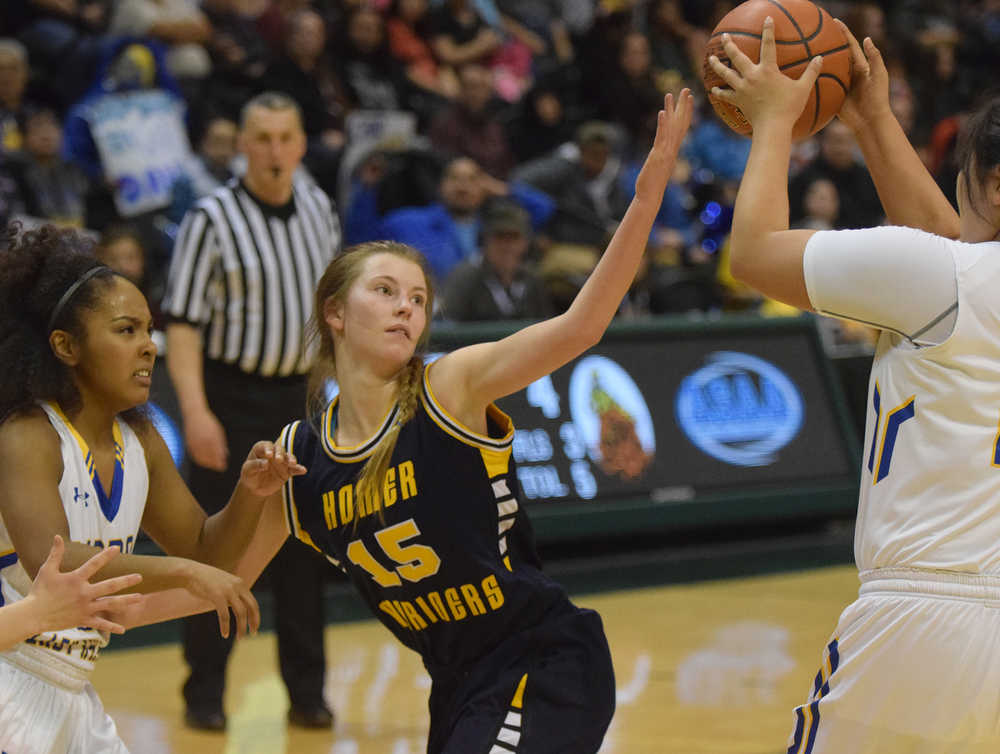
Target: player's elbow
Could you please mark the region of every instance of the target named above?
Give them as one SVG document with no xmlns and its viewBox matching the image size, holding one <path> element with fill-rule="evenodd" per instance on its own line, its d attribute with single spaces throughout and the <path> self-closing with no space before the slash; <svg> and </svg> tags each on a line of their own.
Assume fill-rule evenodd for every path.
<svg viewBox="0 0 1000 754">
<path fill-rule="evenodd" d="M 755 270 L 758 266 L 754 264 L 754 256 L 752 245 L 748 239 L 744 239 L 733 236 L 730 241 L 730 274 L 738 281 L 744 284 L 752 286 Z"/>
</svg>

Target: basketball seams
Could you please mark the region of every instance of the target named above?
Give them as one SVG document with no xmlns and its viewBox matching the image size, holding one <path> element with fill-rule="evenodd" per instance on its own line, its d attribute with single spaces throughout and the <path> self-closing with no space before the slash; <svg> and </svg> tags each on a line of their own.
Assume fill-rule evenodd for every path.
<svg viewBox="0 0 1000 754">
<path fill-rule="evenodd" d="M 839 109 L 837 104 L 849 92 L 850 48 L 833 23 L 826 17 L 830 13 L 810 0 L 754 0 L 750 15 L 770 15 L 775 18 L 775 44 L 778 49 L 778 59 L 791 57 L 796 52 L 789 46 L 802 45 L 803 49 L 797 59 L 779 64 L 779 70 L 793 78 L 798 78 L 812 59 L 821 54 L 824 59 L 824 69 L 831 72 L 821 72 L 811 88 L 810 101 L 795 128 L 795 141 L 815 132 L 831 118 L 829 111 Z M 702 79 L 708 91 L 708 97 L 720 118 L 735 132 L 745 135 L 751 134 L 751 125 L 737 107 L 711 95 L 711 86 L 724 86 L 724 81 L 707 63 L 709 55 L 714 54 L 726 63 L 732 65 L 722 48 L 721 36 L 728 33 L 739 48 L 753 61 L 753 52 L 747 49 L 756 47 L 759 60 L 759 47 L 762 36 L 746 13 L 739 18 L 734 8 L 732 20 L 723 19 L 706 41 Z M 808 36 L 803 32 L 811 18 L 815 24 Z M 836 83 L 836 90 L 822 80 L 829 79 Z M 821 51 L 817 47 L 829 48 Z"/>
<path fill-rule="evenodd" d="M 799 35 L 799 42 L 805 46 L 807 56 L 811 57 L 810 47 L 808 41 L 799 24 L 793 15 L 776 0 L 768 0 L 766 1 L 778 8 L 786 17 Z M 820 14 L 821 22 L 822 24 L 822 11 Z"/>
</svg>

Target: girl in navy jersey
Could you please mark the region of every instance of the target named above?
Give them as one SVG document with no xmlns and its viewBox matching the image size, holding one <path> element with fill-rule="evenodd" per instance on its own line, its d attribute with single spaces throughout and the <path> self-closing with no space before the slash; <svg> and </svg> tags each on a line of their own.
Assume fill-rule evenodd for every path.
<svg viewBox="0 0 1000 754">
<path fill-rule="evenodd" d="M 493 401 L 519 390 L 578 356 L 600 340 L 634 277 L 690 119 L 693 97 L 684 89 L 675 104 L 669 95 L 659 116 L 656 138 L 637 181 L 635 198 L 597 267 L 566 313 L 528 327 L 501 340 L 461 348 L 425 366 L 419 352 L 427 340 L 434 295 L 422 256 L 410 247 L 390 242 L 364 243 L 331 262 L 316 290 L 314 328 L 320 352 L 312 382 L 313 410 L 308 420 L 288 424 L 279 440 L 309 471 L 289 482 L 268 506 L 239 572 L 254 578 L 290 533 L 315 548 L 348 574 L 374 614 L 406 645 L 419 652 L 432 679 L 428 751 L 452 754 L 597 752 L 614 711 L 615 689 L 611 658 L 598 614 L 572 605 L 563 589 L 541 572 L 528 519 L 520 504 L 511 447 L 515 427 Z M 336 378 L 340 395 L 330 404 L 324 389 L 330 377 Z"/>
</svg>

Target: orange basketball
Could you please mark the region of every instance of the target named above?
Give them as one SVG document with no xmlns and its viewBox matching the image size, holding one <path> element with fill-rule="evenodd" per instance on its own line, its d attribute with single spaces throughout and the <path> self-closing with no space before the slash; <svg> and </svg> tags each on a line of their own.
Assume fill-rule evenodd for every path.
<svg viewBox="0 0 1000 754">
<path fill-rule="evenodd" d="M 718 24 L 707 43 L 703 63 L 702 79 L 710 100 L 716 112 L 728 126 L 738 133 L 748 136 L 752 131 L 751 125 L 738 108 L 712 95 L 710 90 L 716 86 L 726 87 L 725 83 L 708 65 L 708 56 L 715 54 L 723 63 L 730 64 L 723 49 L 722 34 L 728 32 L 733 42 L 754 62 L 759 62 L 761 35 L 765 18 L 770 15 L 774 22 L 777 63 L 782 72 L 793 78 L 800 77 L 811 59 L 819 54 L 823 56 L 822 69 L 803 112 L 793 129 L 793 139 L 801 140 L 820 130 L 838 113 L 850 87 L 851 57 L 846 37 L 827 12 L 808 0 L 747 0 L 728 13 Z"/>
</svg>

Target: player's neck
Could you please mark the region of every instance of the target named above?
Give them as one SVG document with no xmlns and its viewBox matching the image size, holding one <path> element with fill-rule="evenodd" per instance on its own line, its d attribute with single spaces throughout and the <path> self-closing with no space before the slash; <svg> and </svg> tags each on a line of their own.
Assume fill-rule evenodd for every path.
<svg viewBox="0 0 1000 754">
<path fill-rule="evenodd" d="M 92 450 L 98 450 L 113 447 L 114 443 L 113 429 L 116 413 L 112 410 L 102 406 L 95 401 L 86 401 L 83 407 L 71 412 L 67 410 L 66 415 L 74 428 L 87 443 Z"/>
<path fill-rule="evenodd" d="M 342 380 L 338 378 L 340 392 L 334 441 L 340 446 L 351 447 L 365 442 L 379 430 L 387 415 L 396 401 L 397 393 L 397 383 L 395 379 L 387 380 L 357 370 L 351 372 Z"/>
</svg>

